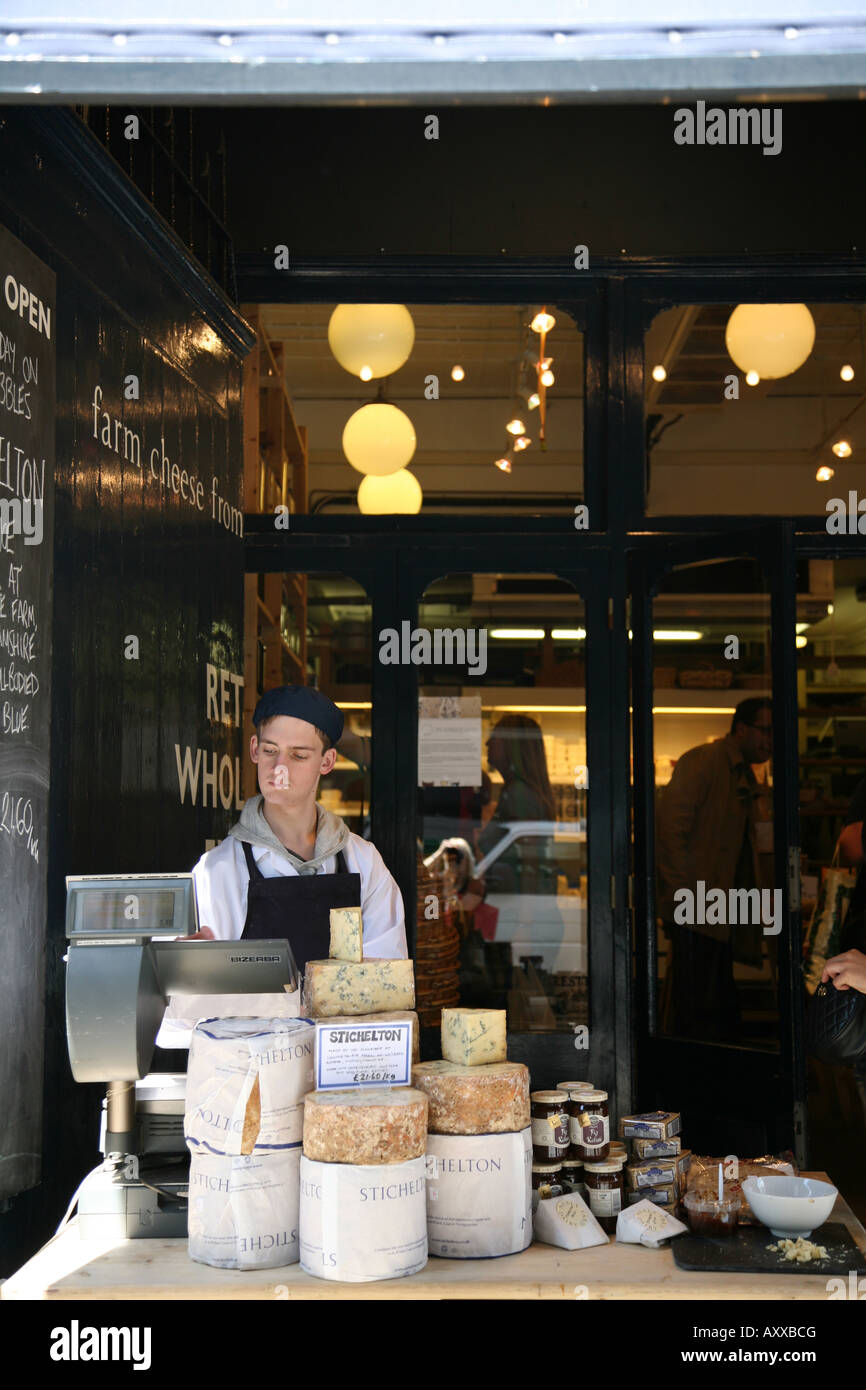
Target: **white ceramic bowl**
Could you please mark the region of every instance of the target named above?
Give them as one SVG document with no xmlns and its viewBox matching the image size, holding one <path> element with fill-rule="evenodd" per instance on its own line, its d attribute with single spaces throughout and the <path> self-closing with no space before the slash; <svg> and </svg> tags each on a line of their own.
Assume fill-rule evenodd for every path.
<svg viewBox="0 0 866 1390">
<path fill-rule="evenodd" d="M 787 1176 L 750 1176 L 743 1181 L 742 1190 L 755 1217 L 769 1228 L 772 1234 L 778 1237 L 808 1236 L 828 1219 L 833 1208 L 838 1192 L 831 1184 L 810 1178 Z"/>
</svg>

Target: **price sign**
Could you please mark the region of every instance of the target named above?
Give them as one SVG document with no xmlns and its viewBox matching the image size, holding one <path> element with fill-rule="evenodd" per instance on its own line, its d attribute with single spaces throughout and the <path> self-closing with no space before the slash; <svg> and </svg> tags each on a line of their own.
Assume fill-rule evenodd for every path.
<svg viewBox="0 0 866 1390">
<path fill-rule="evenodd" d="M 316 1024 L 315 1056 L 316 1087 L 320 1090 L 375 1086 L 411 1085 L 412 1035 L 412 1021 L 384 1022 L 380 1024 L 368 1022 L 331 1024 L 322 1020 Z"/>
</svg>

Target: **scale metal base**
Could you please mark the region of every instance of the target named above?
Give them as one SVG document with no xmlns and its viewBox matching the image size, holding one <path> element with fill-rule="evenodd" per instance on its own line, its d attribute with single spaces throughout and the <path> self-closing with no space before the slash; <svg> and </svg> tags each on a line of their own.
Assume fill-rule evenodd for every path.
<svg viewBox="0 0 866 1390">
<path fill-rule="evenodd" d="M 80 1236 L 84 1239 L 115 1240 L 160 1237 L 187 1237 L 188 1164 L 181 1160 L 175 1165 L 139 1169 L 138 1159 L 130 1154 L 122 1167 L 103 1166 L 90 1173 L 82 1184 L 78 1198 L 78 1223 Z"/>
</svg>

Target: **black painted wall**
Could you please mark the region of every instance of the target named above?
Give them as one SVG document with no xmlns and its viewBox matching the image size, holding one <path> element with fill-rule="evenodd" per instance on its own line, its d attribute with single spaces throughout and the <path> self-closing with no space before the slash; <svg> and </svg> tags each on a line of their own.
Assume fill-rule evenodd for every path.
<svg viewBox="0 0 866 1390">
<path fill-rule="evenodd" d="M 74 1083 L 66 1054 L 64 1002 L 64 876 L 69 873 L 185 870 L 236 818 L 235 804 L 202 805 L 181 802 L 175 746 L 233 762 L 240 754 L 240 730 L 206 717 L 206 663 L 243 674 L 243 540 L 213 516 L 213 479 L 222 500 L 242 508 L 240 363 L 251 339 L 242 321 L 79 121 L 70 112 L 8 109 L 0 114 L 0 220 L 57 273 L 57 450 L 52 742 L 46 982 L 46 1039 L 43 1182 L 0 1209 L 0 1274 L 9 1274 L 49 1236 L 82 1176 L 98 1162 L 99 1087 Z M 202 480 L 202 509 L 165 487 L 149 470 L 152 449 L 160 475 L 163 448 L 171 463 Z M 113 434 L 115 417 L 140 439 L 140 469 L 131 438 Z M 124 382 L 130 374 L 139 377 L 139 399 L 125 400 Z M 127 659 L 130 637 L 138 638 L 138 659 Z M 94 437 L 94 387 L 101 386 Z M 111 417 L 107 444 L 102 410 Z"/>
<path fill-rule="evenodd" d="M 865 103 L 804 102 L 782 105 L 782 152 L 766 157 L 759 148 L 674 144 L 674 106 L 507 108 L 266 108 L 198 112 L 203 131 L 210 121 L 214 143 L 222 129 L 227 144 L 228 222 L 238 256 L 263 251 L 283 242 L 298 256 L 405 254 L 472 254 L 571 258 L 573 245 L 586 243 L 592 256 L 677 256 L 800 253 L 846 253 L 865 246 L 866 187 L 858 175 L 866 142 Z M 425 115 L 439 114 L 439 140 L 424 139 Z"/>
</svg>

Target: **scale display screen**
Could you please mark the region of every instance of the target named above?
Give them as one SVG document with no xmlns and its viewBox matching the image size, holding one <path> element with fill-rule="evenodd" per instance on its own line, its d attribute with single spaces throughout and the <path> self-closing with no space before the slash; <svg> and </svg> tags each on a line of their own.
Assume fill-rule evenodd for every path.
<svg viewBox="0 0 866 1390">
<path fill-rule="evenodd" d="M 190 935 L 198 930 L 198 915 L 192 874 L 168 874 L 164 875 L 67 876 L 67 900 L 66 937 L 149 937 Z"/>
</svg>

